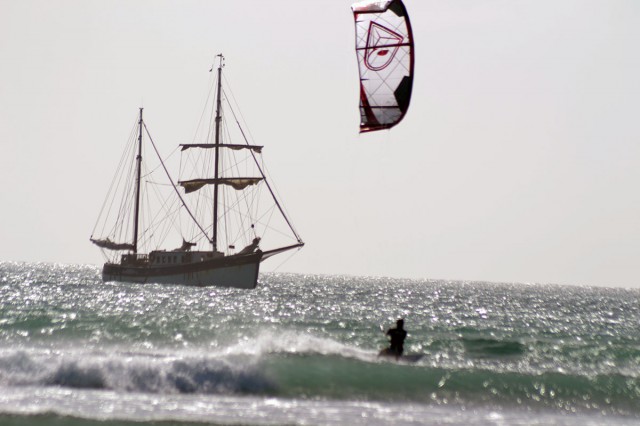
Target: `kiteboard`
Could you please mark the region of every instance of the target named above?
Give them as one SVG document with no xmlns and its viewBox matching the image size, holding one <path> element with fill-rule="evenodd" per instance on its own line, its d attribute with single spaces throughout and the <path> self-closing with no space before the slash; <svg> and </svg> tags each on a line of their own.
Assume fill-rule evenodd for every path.
<svg viewBox="0 0 640 426">
<path fill-rule="evenodd" d="M 397 357 L 395 353 L 390 350 L 390 348 L 385 348 L 380 351 L 378 355 L 379 357 L 383 357 L 390 360 L 395 360 L 399 362 L 403 362 L 412 363 L 417 362 L 425 356 L 424 354 L 408 354 Z"/>
</svg>

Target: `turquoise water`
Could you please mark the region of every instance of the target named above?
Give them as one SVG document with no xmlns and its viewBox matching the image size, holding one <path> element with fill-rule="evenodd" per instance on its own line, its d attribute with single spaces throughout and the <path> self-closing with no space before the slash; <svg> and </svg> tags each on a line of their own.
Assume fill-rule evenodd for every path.
<svg viewBox="0 0 640 426">
<path fill-rule="evenodd" d="M 0 425 L 68 424 L 76 425 L 183 424 L 496 424 L 638 424 L 640 420 L 640 290 L 532 285 L 285 274 L 263 274 L 256 290 L 102 283 L 98 267 L 43 264 L 0 263 Z M 388 327 L 403 316 L 409 333 L 405 346 L 405 353 L 425 355 L 416 362 L 395 362 L 376 357 L 386 341 L 380 327 Z"/>
</svg>

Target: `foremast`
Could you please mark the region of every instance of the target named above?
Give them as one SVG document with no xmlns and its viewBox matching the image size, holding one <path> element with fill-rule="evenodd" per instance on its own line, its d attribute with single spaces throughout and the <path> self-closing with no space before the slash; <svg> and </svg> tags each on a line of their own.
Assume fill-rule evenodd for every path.
<svg viewBox="0 0 640 426">
<path fill-rule="evenodd" d="M 221 115 L 221 87 L 222 83 L 221 76 L 224 58 L 223 54 L 218 54 L 219 60 L 217 81 L 216 114 L 215 120 L 214 161 L 214 178 L 216 182 L 219 180 L 219 159 L 220 137 Z M 213 215 L 213 232 L 211 241 L 212 243 L 213 251 L 216 252 L 218 243 L 218 211 L 219 183 L 214 184 Z"/>
<path fill-rule="evenodd" d="M 143 108 L 139 107 L 137 147 L 137 153 L 135 157 L 135 185 L 133 189 L 135 190 L 133 223 L 134 229 L 131 242 L 121 243 L 112 240 L 108 237 L 104 238 L 94 238 L 94 234 L 100 220 L 101 212 L 90 239 L 91 242 L 97 246 L 104 249 L 118 251 L 128 251 L 132 253 L 135 259 L 138 252 L 138 246 L 140 222 L 140 212 L 141 208 L 140 203 L 141 198 L 142 160 L 142 135 L 144 126 L 143 115 Z M 104 212 L 105 205 L 102 207 Z"/>
<path fill-rule="evenodd" d="M 142 143 L 143 121 L 143 108 L 139 109 L 140 113 L 139 117 L 138 152 L 136 159 L 136 194 L 134 216 L 134 233 L 132 246 L 134 255 L 137 254 L 138 244 L 140 199 L 141 176 L 142 158 Z"/>
</svg>

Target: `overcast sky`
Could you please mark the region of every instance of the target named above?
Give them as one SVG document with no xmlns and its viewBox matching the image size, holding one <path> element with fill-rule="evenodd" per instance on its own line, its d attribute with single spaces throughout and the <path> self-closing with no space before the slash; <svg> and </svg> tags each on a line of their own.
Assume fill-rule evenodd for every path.
<svg viewBox="0 0 640 426">
<path fill-rule="evenodd" d="M 265 145 L 264 158 L 291 218 L 307 245 L 283 265 L 277 256 L 262 264 L 265 271 L 496 281 L 640 287 L 640 1 L 629 0 L 405 0 L 414 31 L 417 56 L 412 102 L 403 123 L 388 131 L 359 135 L 358 84 L 353 17 L 348 0 L 142 1 L 0 0 L 0 260 L 102 264 L 102 254 L 88 240 L 139 107 L 145 107 L 145 120 L 162 152 L 170 153 L 177 144 L 191 141 L 209 84 L 209 70 L 217 52 L 226 54 L 226 75 L 256 143 Z"/>
</svg>

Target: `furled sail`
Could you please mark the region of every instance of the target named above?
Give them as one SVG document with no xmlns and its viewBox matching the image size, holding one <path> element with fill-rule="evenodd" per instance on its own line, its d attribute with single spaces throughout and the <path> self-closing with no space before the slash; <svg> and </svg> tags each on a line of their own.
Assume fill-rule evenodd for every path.
<svg viewBox="0 0 640 426">
<path fill-rule="evenodd" d="M 408 108 L 412 89 L 414 62 L 414 43 L 409 18 L 405 7 L 401 0 L 375 1 L 367 0 L 352 5 L 356 28 L 356 48 L 360 77 L 360 112 L 361 118 L 360 133 L 391 128 L 402 120 Z"/>
<path fill-rule="evenodd" d="M 108 238 L 104 239 L 105 240 L 100 239 L 96 239 L 90 238 L 91 242 L 99 247 L 111 250 L 134 250 L 134 245 L 129 243 L 117 243 L 112 241 Z"/>
<path fill-rule="evenodd" d="M 228 148 L 234 150 L 249 149 L 257 153 L 261 153 L 263 146 L 258 145 L 236 144 L 217 144 L 219 145 L 213 144 L 181 144 L 181 151 L 184 151 L 190 148 L 197 148 L 208 149 L 215 148 L 216 146 L 224 148 Z"/>
<path fill-rule="evenodd" d="M 250 177 L 242 177 L 240 178 L 229 178 L 207 179 L 196 179 L 177 182 L 185 189 L 185 193 L 190 193 L 196 191 L 209 184 L 221 184 L 228 185 L 237 190 L 242 190 L 248 186 L 253 185 L 261 181 L 264 178 Z"/>
</svg>

